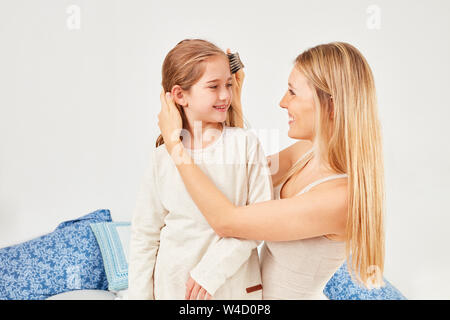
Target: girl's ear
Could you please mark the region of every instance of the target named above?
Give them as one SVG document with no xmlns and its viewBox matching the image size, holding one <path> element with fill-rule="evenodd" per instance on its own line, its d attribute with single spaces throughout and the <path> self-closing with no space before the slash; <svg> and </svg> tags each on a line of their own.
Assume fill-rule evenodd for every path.
<svg viewBox="0 0 450 320">
<path fill-rule="evenodd" d="M 176 85 L 172 88 L 171 93 L 171 94 L 175 102 L 179 105 L 185 107 L 187 106 L 187 100 L 185 95 L 182 89 L 179 85 Z"/>
</svg>

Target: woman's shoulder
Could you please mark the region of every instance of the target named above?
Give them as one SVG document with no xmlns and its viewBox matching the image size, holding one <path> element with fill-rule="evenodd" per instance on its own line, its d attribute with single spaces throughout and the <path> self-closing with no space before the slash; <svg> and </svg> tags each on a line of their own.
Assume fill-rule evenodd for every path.
<svg viewBox="0 0 450 320">
<path fill-rule="evenodd" d="M 291 167 L 293 165 L 309 151 L 312 149 L 313 145 L 309 140 L 299 140 L 293 144 L 282 151 L 284 151 L 283 157 L 284 156 L 285 156 L 289 162 Z"/>
</svg>

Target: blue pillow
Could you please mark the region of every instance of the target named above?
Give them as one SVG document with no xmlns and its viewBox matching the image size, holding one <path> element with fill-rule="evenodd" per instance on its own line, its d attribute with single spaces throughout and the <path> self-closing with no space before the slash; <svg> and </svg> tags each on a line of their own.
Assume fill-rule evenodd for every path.
<svg viewBox="0 0 450 320">
<path fill-rule="evenodd" d="M 325 287 L 323 293 L 331 300 L 406 300 L 402 293 L 391 284 L 384 278 L 385 285 L 380 288 L 370 290 L 362 287 L 357 283 L 352 280 L 347 268 L 347 262 L 345 262 L 338 270 L 329 281 Z"/>
<path fill-rule="evenodd" d="M 74 220 L 66 221 L 60 224 L 53 232 L 20 244 L 0 249 L 0 299 L 29 300 L 42 300 L 54 295 L 67 291 L 82 289 L 96 289 L 105 290 L 107 286 L 107 281 L 99 248 L 94 235 L 89 225 L 95 222 L 111 221 L 110 211 L 106 209 L 101 209 Z"/>
<path fill-rule="evenodd" d="M 112 291 L 120 291 L 128 288 L 128 250 L 131 227 L 131 222 L 102 222 L 90 225 L 95 235 L 101 251 L 106 274 L 108 281 L 108 289 Z"/>
</svg>

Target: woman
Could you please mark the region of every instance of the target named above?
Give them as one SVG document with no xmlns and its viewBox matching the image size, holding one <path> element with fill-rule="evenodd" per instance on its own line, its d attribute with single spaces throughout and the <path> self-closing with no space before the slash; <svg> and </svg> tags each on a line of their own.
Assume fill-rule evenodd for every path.
<svg viewBox="0 0 450 320">
<path fill-rule="evenodd" d="M 384 262 L 384 178 L 380 128 L 373 75 L 366 60 L 356 48 L 347 43 L 335 42 L 310 48 L 298 56 L 288 80 L 288 90 L 280 102 L 280 107 L 287 110 L 289 117 L 289 137 L 300 140 L 269 159 L 273 161 L 279 159 L 279 170 L 272 175 L 276 199 L 245 206 L 236 206 L 229 201 L 194 163 L 180 141 L 181 118 L 170 96 L 161 95 L 162 108 L 159 117 L 159 125 L 168 151 L 171 155 L 190 195 L 210 225 L 220 236 L 266 240 L 262 253 L 261 267 L 263 287 L 263 299 L 322 299 L 324 286 L 347 257 L 352 276 L 367 287 L 382 285 Z M 187 290 L 201 290 L 198 284 L 189 278 Z"/>
</svg>

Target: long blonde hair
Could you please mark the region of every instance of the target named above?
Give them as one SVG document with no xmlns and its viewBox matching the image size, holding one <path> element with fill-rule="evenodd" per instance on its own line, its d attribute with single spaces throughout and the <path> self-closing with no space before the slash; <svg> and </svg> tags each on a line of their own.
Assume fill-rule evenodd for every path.
<svg viewBox="0 0 450 320">
<path fill-rule="evenodd" d="M 215 56 L 223 56 L 228 60 L 226 53 L 211 42 L 200 39 L 187 39 L 180 41 L 166 56 L 162 68 L 162 85 L 165 92 L 171 91 L 174 85 L 178 85 L 184 90 L 188 91 L 203 75 L 205 71 L 205 61 L 209 58 Z M 227 112 L 227 116 L 224 124 L 231 127 L 243 127 L 243 116 L 240 108 L 236 108 L 231 105 Z M 181 116 L 183 129 L 188 129 L 188 122 L 183 107 L 176 103 L 176 106 Z M 165 142 L 160 134 L 156 141 L 156 148 Z"/>
<path fill-rule="evenodd" d="M 316 117 L 315 134 L 313 151 L 291 168 L 286 175 L 279 180 L 278 184 L 284 181 L 303 168 L 314 155 L 320 157 L 337 173 L 346 173 L 348 177 L 348 212 L 346 249 L 348 270 L 352 278 L 369 288 L 383 286 L 383 280 L 385 247 L 384 246 L 384 174 L 381 129 L 379 120 L 375 86 L 372 72 L 365 58 L 354 46 L 340 41 L 309 48 L 295 59 L 295 66 L 308 80 L 313 89 L 316 108 Z"/>
</svg>

